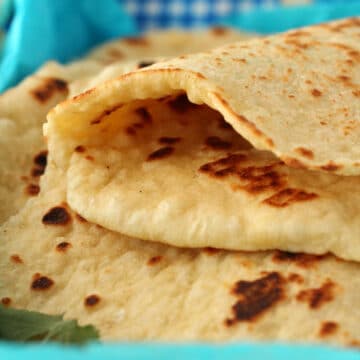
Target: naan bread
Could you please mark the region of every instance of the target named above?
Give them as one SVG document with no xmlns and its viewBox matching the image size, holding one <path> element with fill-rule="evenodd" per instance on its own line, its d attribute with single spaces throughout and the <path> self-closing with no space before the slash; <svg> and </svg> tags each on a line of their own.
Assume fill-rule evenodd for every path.
<svg viewBox="0 0 360 360">
<path fill-rule="evenodd" d="M 273 249 L 320 254 L 331 252 L 345 259 L 360 260 L 360 193 L 353 190 L 360 185 L 359 172 L 360 147 L 359 106 L 358 98 L 360 76 L 359 53 L 360 20 L 356 18 L 303 29 L 267 38 L 229 45 L 210 52 L 181 57 L 117 78 L 54 108 L 48 116 L 47 133 L 55 164 L 66 173 L 66 195 L 69 206 L 89 221 L 126 235 L 183 247 L 211 247 L 240 250 L 258 250 Z"/>
<path fill-rule="evenodd" d="M 56 314 L 64 313 L 66 318 L 78 318 L 82 324 L 91 323 L 98 327 L 104 340 L 156 340 L 185 341 L 198 340 L 221 341 L 270 340 L 300 342 L 325 342 L 333 344 L 355 346 L 359 344 L 360 334 L 358 324 L 360 316 L 356 306 L 360 295 L 354 290 L 360 285 L 358 264 L 340 260 L 330 255 L 320 256 L 279 252 L 262 252 L 250 253 L 221 251 L 212 248 L 194 249 L 182 249 L 127 237 L 87 221 L 69 208 L 66 200 L 68 185 L 65 170 L 58 167 L 54 159 L 55 153 L 50 149 L 45 175 L 41 179 L 39 195 L 29 200 L 19 213 L 6 222 L 0 229 L 0 300 L 4 305 Z M 242 152 L 248 152 L 249 160 L 257 164 L 260 160 L 265 163 L 275 157 L 269 153 L 257 151 L 228 127 L 219 114 L 207 107 L 190 105 L 184 97 L 162 99 L 164 105 L 150 100 L 150 111 L 155 111 L 151 128 L 157 131 L 184 131 L 184 139 L 178 141 L 168 136 L 161 139 L 162 145 L 178 147 L 185 153 L 200 147 L 198 155 L 202 157 L 208 147 L 212 147 L 211 157 L 222 153 L 226 140 Z M 132 154 L 141 153 L 156 134 L 148 129 L 148 113 L 133 104 L 136 109 L 136 122 L 131 117 L 129 132 L 137 134 L 128 138 L 129 142 L 137 145 Z M 76 155 L 81 165 L 83 154 L 93 164 L 92 153 L 102 149 L 77 147 Z M 219 131 L 224 141 L 208 140 L 206 145 L 197 143 L 199 131 L 204 138 L 213 131 Z M 118 155 L 115 147 L 115 157 L 109 149 L 108 161 L 118 161 Z M 166 116 L 170 116 L 163 130 L 158 126 Z M 195 116 L 198 122 L 195 127 L 187 126 Z M 159 146 L 157 137 L 154 145 Z M 149 142 L 141 143 L 142 138 Z"/>
<path fill-rule="evenodd" d="M 360 293 L 356 290 L 360 285 L 359 264 L 342 261 L 331 256 L 318 256 L 277 252 L 250 253 L 219 251 L 211 248 L 194 250 L 176 248 L 126 237 L 88 222 L 70 210 L 66 203 L 64 173 L 54 167 L 50 152 L 49 164 L 41 183 L 41 194 L 26 204 L 19 214 L 11 218 L 0 230 L 0 300 L 11 306 L 55 314 L 64 313 L 66 318 L 78 318 L 81 324 L 93 324 L 99 329 L 103 340 L 232 341 L 259 341 L 326 342 L 339 345 L 357 345 L 360 339 L 359 319 L 360 312 L 357 306 L 360 300 Z"/>
<path fill-rule="evenodd" d="M 219 28 L 198 33 L 167 31 L 152 34 L 147 37 L 124 39 L 101 46 L 85 58 L 64 66 L 54 63 L 47 64 L 36 73 L 25 80 L 18 86 L 0 95 L 0 224 L 20 209 L 29 197 L 37 195 L 39 188 L 38 180 L 43 171 L 46 164 L 46 145 L 43 140 L 42 127 L 47 113 L 53 106 L 67 98 L 110 79 L 158 60 L 158 56 L 178 55 L 186 51 L 199 51 L 217 44 L 224 44 L 235 40 L 239 40 L 251 36 L 231 30 Z M 122 57 L 112 58 L 112 64 L 107 66 L 115 48 L 122 51 Z"/>
</svg>

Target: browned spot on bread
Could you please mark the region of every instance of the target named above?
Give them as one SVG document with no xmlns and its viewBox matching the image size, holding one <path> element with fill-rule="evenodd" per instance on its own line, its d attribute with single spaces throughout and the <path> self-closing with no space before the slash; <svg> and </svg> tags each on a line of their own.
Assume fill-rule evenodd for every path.
<svg viewBox="0 0 360 360">
<path fill-rule="evenodd" d="M 275 167 L 283 163 L 277 163 L 269 165 L 256 167 L 255 166 L 245 167 L 240 166 L 242 162 L 246 160 L 246 156 L 243 154 L 232 154 L 227 157 L 217 160 L 213 162 L 202 165 L 199 169 L 200 172 L 206 173 L 210 176 L 217 178 L 222 178 L 230 176 L 236 176 L 240 181 L 246 183 L 234 187 L 234 190 L 240 189 L 252 193 L 258 193 L 273 190 L 277 190 L 286 184 L 284 176 L 274 169 Z"/>
<path fill-rule="evenodd" d="M 109 56 L 113 59 L 110 63 L 115 60 L 119 60 L 124 58 L 124 54 L 118 49 L 114 47 L 108 49 L 107 54 Z M 104 61 L 107 63 L 109 63 L 109 61 Z"/>
<path fill-rule="evenodd" d="M 328 123 L 324 121 L 320 121 L 320 124 L 324 126 L 328 125 L 326 124 Z"/>
<path fill-rule="evenodd" d="M 287 165 L 294 168 L 305 169 L 307 169 L 306 165 L 301 162 L 300 160 L 294 158 L 288 157 L 282 157 L 282 159 L 285 163 Z"/>
<path fill-rule="evenodd" d="M 31 176 L 36 178 L 39 177 L 44 174 L 45 170 L 45 168 L 35 167 L 33 168 L 32 168 L 31 172 Z"/>
<path fill-rule="evenodd" d="M 94 157 L 90 155 L 86 155 L 85 158 L 86 159 L 90 161 L 94 161 Z"/>
<path fill-rule="evenodd" d="M 51 78 L 46 78 L 41 85 L 31 91 L 31 93 L 36 100 L 42 103 L 44 103 L 52 97 L 55 93 L 56 92 L 67 92 L 68 90 L 66 81 L 62 80 L 63 79 Z"/>
<path fill-rule="evenodd" d="M 309 158 L 307 159 L 312 159 L 314 158 L 314 154 L 313 154 L 312 150 L 304 148 L 305 147 L 299 147 L 295 149 L 295 151 L 304 157 Z"/>
<path fill-rule="evenodd" d="M 214 27 L 210 30 L 212 34 L 217 35 L 215 36 L 220 36 L 225 35 L 228 31 L 228 29 L 224 27 L 219 26 L 215 26 L 217 27 Z"/>
<path fill-rule="evenodd" d="M 56 245 L 56 250 L 60 252 L 64 252 L 63 253 L 67 251 L 72 245 L 68 242 L 62 242 Z"/>
<path fill-rule="evenodd" d="M 323 93 L 319 90 L 317 89 L 313 89 L 312 88 L 311 93 L 314 97 L 320 97 L 322 94 Z"/>
<path fill-rule="evenodd" d="M 18 254 L 14 254 L 10 256 L 10 260 L 14 263 L 19 264 L 23 264 L 23 260 L 21 258 Z"/>
<path fill-rule="evenodd" d="M 150 266 L 158 264 L 163 258 L 164 257 L 159 255 L 157 256 L 152 257 L 148 260 L 147 265 L 149 265 Z"/>
<path fill-rule="evenodd" d="M 140 107 L 135 110 L 135 112 L 141 119 L 143 123 L 150 124 L 152 123 L 152 119 L 151 115 L 148 110 L 144 107 Z"/>
<path fill-rule="evenodd" d="M 224 150 L 229 149 L 233 146 L 232 145 L 230 142 L 223 140 L 220 138 L 216 136 L 209 136 L 211 137 L 207 137 L 205 141 L 205 145 L 215 150 Z"/>
<path fill-rule="evenodd" d="M 4 306 L 9 306 L 11 303 L 11 298 L 9 297 L 3 297 L 1 300 L 1 304 Z"/>
<path fill-rule="evenodd" d="M 290 273 L 287 278 L 288 281 L 293 282 L 300 284 L 302 284 L 304 282 L 304 278 L 299 274 L 295 273 Z"/>
<path fill-rule="evenodd" d="M 84 300 L 84 305 L 87 307 L 93 307 L 97 305 L 100 301 L 101 300 L 99 296 L 95 294 L 90 294 L 92 295 L 88 295 Z"/>
<path fill-rule="evenodd" d="M 48 210 L 48 212 L 43 216 L 42 220 L 43 224 L 48 225 L 67 225 L 71 220 L 71 216 L 67 209 L 64 207 L 60 206 L 56 206 Z"/>
<path fill-rule="evenodd" d="M 296 37 L 288 37 L 285 39 L 285 43 L 289 45 L 291 45 L 299 49 L 304 50 L 309 48 L 310 44 L 305 42 L 299 41 L 301 40 L 294 38 Z"/>
<path fill-rule="evenodd" d="M 245 63 L 243 64 L 247 63 L 246 59 L 244 58 L 232 58 L 233 61 L 243 63 Z"/>
<path fill-rule="evenodd" d="M 311 34 L 307 31 L 303 30 L 294 30 L 296 31 L 292 31 L 286 34 L 288 35 L 285 36 L 290 37 L 299 37 L 308 36 Z"/>
<path fill-rule="evenodd" d="M 144 37 L 125 37 L 127 38 L 123 38 L 122 41 L 129 45 L 140 46 L 148 46 L 149 44 L 149 40 Z"/>
<path fill-rule="evenodd" d="M 292 262 L 297 266 L 304 268 L 310 268 L 316 265 L 317 263 L 325 258 L 325 255 L 316 255 L 301 253 L 294 253 L 283 251 L 276 250 L 272 258 L 273 261 L 277 263 L 286 262 Z"/>
<path fill-rule="evenodd" d="M 189 101 L 186 94 L 182 94 L 167 102 L 168 106 L 169 105 L 172 110 L 180 114 L 183 114 L 191 109 L 196 107 L 197 105 L 194 104 Z"/>
<path fill-rule="evenodd" d="M 238 281 L 232 289 L 232 293 L 238 297 L 238 301 L 232 306 L 233 317 L 225 320 L 225 324 L 229 326 L 242 321 L 252 321 L 272 308 L 285 297 L 285 280 L 278 272 L 272 272 L 254 281 Z"/>
<path fill-rule="evenodd" d="M 247 158 L 247 156 L 243 154 L 232 154 L 225 157 L 205 164 L 201 166 L 198 170 L 203 173 L 205 173 L 211 176 L 218 177 L 222 177 L 230 175 L 235 175 L 238 168 L 240 164 L 244 162 Z"/>
<path fill-rule="evenodd" d="M 285 189 L 281 190 L 275 194 L 270 197 L 265 199 L 263 202 L 265 204 L 276 207 L 285 207 L 290 205 L 294 203 L 308 201 L 313 200 L 319 196 L 314 193 L 309 193 L 305 191 L 300 189 L 290 188 Z"/>
<path fill-rule="evenodd" d="M 37 291 L 41 291 L 50 289 L 54 284 L 54 281 L 48 277 L 46 276 L 42 276 L 41 274 L 37 273 L 35 274 L 34 274 L 32 283 L 31 284 L 31 289 Z"/>
<path fill-rule="evenodd" d="M 334 292 L 335 284 L 330 280 L 326 280 L 320 288 L 315 288 L 303 290 L 297 294 L 296 299 L 301 302 L 306 302 L 311 309 L 317 309 L 321 307 L 326 303 L 332 301 L 334 298 Z"/>
<path fill-rule="evenodd" d="M 87 220 L 79 214 L 78 215 L 76 212 L 75 217 L 79 222 L 83 223 L 87 222 Z"/>
<path fill-rule="evenodd" d="M 45 168 L 47 164 L 47 159 L 48 151 L 46 150 L 42 150 L 44 151 L 40 151 L 34 158 L 34 164 L 35 164 L 41 167 Z"/>
<path fill-rule="evenodd" d="M 40 186 L 36 184 L 28 184 L 25 189 L 25 193 L 30 196 L 35 196 L 39 194 L 40 190 Z"/>
<path fill-rule="evenodd" d="M 141 61 L 140 63 L 139 61 L 138 67 L 139 69 L 142 68 L 150 66 L 154 64 L 156 62 L 150 61 Z"/>
<path fill-rule="evenodd" d="M 123 104 L 117 104 L 108 109 L 106 109 L 98 116 L 89 123 L 92 125 L 100 124 L 103 119 L 107 116 L 108 116 L 112 113 L 121 108 Z"/>
<path fill-rule="evenodd" d="M 125 131 L 128 135 L 136 135 L 138 129 L 142 129 L 143 128 L 147 125 L 152 124 L 152 117 L 148 110 L 144 107 L 140 107 L 135 110 L 135 112 L 140 119 L 140 121 L 134 123 L 126 128 Z"/>
<path fill-rule="evenodd" d="M 270 190 L 274 191 L 279 189 L 285 185 L 285 177 L 275 170 L 276 163 L 272 165 L 265 166 L 259 167 L 248 167 L 241 170 L 237 172 L 237 176 L 242 180 L 248 182 L 248 185 L 240 187 L 250 193 L 258 193 L 265 192 Z"/>
<path fill-rule="evenodd" d="M 326 321 L 321 324 L 319 331 L 319 336 L 322 337 L 327 337 L 332 335 L 336 333 L 339 327 L 339 324 L 333 321 Z"/>
<path fill-rule="evenodd" d="M 336 171 L 340 169 L 341 169 L 342 166 L 337 164 L 332 161 L 331 160 L 328 164 L 321 166 L 321 169 L 327 171 L 331 172 Z"/>
<path fill-rule="evenodd" d="M 49 151 L 45 150 L 40 152 L 34 157 L 33 161 L 35 166 L 32 168 L 31 172 L 31 176 L 34 177 L 38 177 L 42 175 L 45 171 L 45 170 L 47 163 L 47 158 L 48 152 Z"/>
<path fill-rule="evenodd" d="M 161 144 L 168 145 L 172 145 L 179 142 L 182 139 L 179 137 L 160 137 L 158 140 L 159 143 Z"/>
<path fill-rule="evenodd" d="M 82 153 L 86 151 L 86 149 L 83 145 L 79 145 L 75 147 L 74 151 L 80 153 Z"/>
<path fill-rule="evenodd" d="M 147 160 L 148 161 L 159 160 L 167 157 L 170 155 L 174 152 L 174 148 L 170 146 L 165 146 L 167 147 L 163 147 L 155 151 L 148 155 Z"/>
<path fill-rule="evenodd" d="M 216 248 L 210 247 L 205 247 L 204 249 L 203 247 L 203 252 L 208 255 L 214 255 L 220 252 L 221 250 Z"/>
</svg>

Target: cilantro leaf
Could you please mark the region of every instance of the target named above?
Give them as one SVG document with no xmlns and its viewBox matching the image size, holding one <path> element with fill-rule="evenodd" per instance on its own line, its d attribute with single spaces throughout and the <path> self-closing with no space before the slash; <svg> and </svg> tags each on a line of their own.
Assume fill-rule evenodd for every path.
<svg viewBox="0 0 360 360">
<path fill-rule="evenodd" d="M 66 344 L 82 344 L 99 338 L 98 330 L 91 325 L 83 326 L 79 326 L 76 320 L 64 320 L 62 316 L 55 316 L 31 311 L 8 308 L 0 305 L 0 340 L 12 340 L 25 342 L 28 341 L 54 341 Z"/>
</svg>

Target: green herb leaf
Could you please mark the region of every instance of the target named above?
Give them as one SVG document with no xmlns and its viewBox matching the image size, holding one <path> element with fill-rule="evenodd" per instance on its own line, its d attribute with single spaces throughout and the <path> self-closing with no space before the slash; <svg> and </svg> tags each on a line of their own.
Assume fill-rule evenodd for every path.
<svg viewBox="0 0 360 360">
<path fill-rule="evenodd" d="M 0 305 L 0 340 L 31 341 L 54 341 L 66 344 L 82 344 L 99 338 L 98 331 L 92 325 L 84 326 L 79 326 L 76 320 L 64 320 L 62 316 L 56 316 L 48 315 L 37 312 L 8 308 Z"/>
</svg>

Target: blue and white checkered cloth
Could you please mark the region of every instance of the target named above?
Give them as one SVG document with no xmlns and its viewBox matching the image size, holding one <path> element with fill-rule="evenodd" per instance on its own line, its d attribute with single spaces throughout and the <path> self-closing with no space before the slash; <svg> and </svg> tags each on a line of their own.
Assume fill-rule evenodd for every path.
<svg viewBox="0 0 360 360">
<path fill-rule="evenodd" d="M 141 31 L 158 28 L 179 27 L 192 28 L 208 26 L 217 23 L 222 19 L 234 13 L 249 11 L 257 7 L 272 8 L 283 3 L 279 0 L 120 0 L 123 4 L 127 12 L 133 16 L 136 21 L 138 26 Z"/>
</svg>

